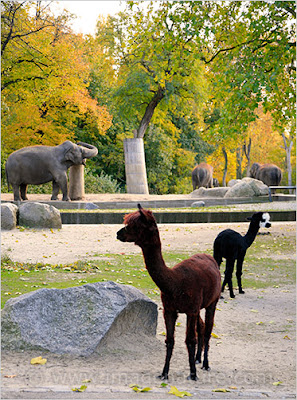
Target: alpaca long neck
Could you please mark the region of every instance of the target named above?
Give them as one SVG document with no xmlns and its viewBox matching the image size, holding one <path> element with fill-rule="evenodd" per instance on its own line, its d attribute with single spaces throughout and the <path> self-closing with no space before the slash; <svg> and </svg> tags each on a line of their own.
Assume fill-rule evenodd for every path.
<svg viewBox="0 0 297 400">
<path fill-rule="evenodd" d="M 141 246 L 146 266 L 147 269 L 152 279 L 159 288 L 161 292 L 166 293 L 170 292 L 170 287 L 171 277 L 172 271 L 166 265 L 162 255 L 161 248 L 161 243 L 157 243 L 159 244 L 154 244 L 146 246 Z"/>
<path fill-rule="evenodd" d="M 255 226 L 251 224 L 250 224 L 249 228 L 245 236 L 244 237 L 247 247 L 250 247 L 253 242 L 254 241 L 257 234 L 259 230 L 259 227 Z"/>
</svg>

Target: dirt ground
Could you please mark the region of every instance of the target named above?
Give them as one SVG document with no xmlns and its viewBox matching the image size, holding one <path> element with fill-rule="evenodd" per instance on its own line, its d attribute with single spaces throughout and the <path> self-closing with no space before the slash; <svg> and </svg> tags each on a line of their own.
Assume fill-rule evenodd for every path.
<svg viewBox="0 0 297 400">
<path fill-rule="evenodd" d="M 171 386 L 190 392 L 194 398 L 252 399 L 257 398 L 295 398 L 295 286 L 283 286 L 280 281 L 279 287 L 258 290 L 248 289 L 245 295 L 237 295 L 235 299 L 230 299 L 227 294 L 224 300 L 220 300 L 216 314 L 214 332 L 218 336 L 212 338 L 209 356 L 211 371 L 207 372 L 198 369 L 198 382 L 188 381 L 189 368 L 185 340 L 186 318 L 181 314 L 178 319 L 180 325 L 176 327 L 176 342 L 171 364 L 168 387 L 160 387 L 161 382 L 157 377 L 162 369 L 165 357 L 164 328 L 161 303 L 159 303 L 159 318 L 156 338 L 132 338 L 121 336 L 114 344 L 99 349 L 97 353 L 88 358 L 32 352 L 15 353 L 2 351 L 2 398 L 59 399 L 77 398 L 82 399 L 131 399 L 143 397 L 147 399 L 162 399 L 173 398 L 169 392 Z M 2 232 L 1 251 L 15 261 L 45 262 L 53 264 L 100 258 L 100 254 L 109 253 L 140 253 L 140 249 L 133 244 L 125 243 L 116 240 L 116 232 L 122 225 L 64 225 L 60 231 L 17 230 Z M 228 227 L 243 233 L 247 230 L 248 223 L 237 224 L 164 224 L 159 226 L 163 249 L 201 252 L 212 248 L 212 243 L 218 232 Z M 295 223 L 274 223 L 270 229 L 272 235 L 296 236 Z M 41 355 L 48 360 L 46 364 L 37 366 L 30 365 L 30 359 Z M 147 386 L 153 390 L 148 393 L 135 393 L 128 385 L 137 384 L 142 388 Z M 74 393 L 71 389 L 82 385 L 85 379 L 90 380 L 84 393 Z M 230 390 L 226 393 L 212 391 L 217 388 Z M 294 249 L 288 257 L 295 258 Z"/>
</svg>

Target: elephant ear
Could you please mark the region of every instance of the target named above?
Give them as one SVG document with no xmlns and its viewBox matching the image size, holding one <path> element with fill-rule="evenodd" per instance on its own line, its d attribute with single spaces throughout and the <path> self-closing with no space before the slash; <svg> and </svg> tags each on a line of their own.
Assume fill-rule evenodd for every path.
<svg viewBox="0 0 297 400">
<path fill-rule="evenodd" d="M 73 151 L 74 151 L 76 145 L 70 141 L 65 141 L 62 145 L 64 148 L 64 159 L 67 161 L 72 161 L 74 164 L 75 160 L 74 155 Z"/>
</svg>

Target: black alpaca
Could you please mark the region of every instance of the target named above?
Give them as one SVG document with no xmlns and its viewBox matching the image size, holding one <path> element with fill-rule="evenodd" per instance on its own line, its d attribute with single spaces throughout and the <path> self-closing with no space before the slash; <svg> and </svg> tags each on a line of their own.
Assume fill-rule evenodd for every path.
<svg viewBox="0 0 297 400">
<path fill-rule="evenodd" d="M 222 258 L 226 258 L 226 264 L 225 275 L 221 291 L 223 292 L 226 284 L 228 284 L 231 299 L 235 297 L 232 285 L 232 276 L 234 268 L 235 260 L 237 260 L 236 269 L 236 275 L 239 289 L 239 293 L 243 294 L 242 284 L 241 280 L 243 263 L 246 252 L 253 242 L 258 232 L 260 227 L 264 227 L 268 228 L 271 226 L 270 222 L 270 216 L 268 213 L 258 212 L 247 218 L 250 222 L 251 220 L 248 231 L 245 236 L 240 235 L 239 233 L 231 229 L 227 229 L 218 234 L 214 242 L 214 251 L 213 255 L 219 266 L 222 262 Z"/>
</svg>

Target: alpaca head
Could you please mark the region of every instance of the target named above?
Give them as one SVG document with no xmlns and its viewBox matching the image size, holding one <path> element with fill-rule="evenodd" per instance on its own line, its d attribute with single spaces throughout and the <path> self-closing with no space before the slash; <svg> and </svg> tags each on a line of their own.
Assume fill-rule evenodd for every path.
<svg viewBox="0 0 297 400">
<path fill-rule="evenodd" d="M 254 214 L 253 213 L 252 217 L 248 217 L 247 220 L 251 221 L 251 224 L 253 224 L 258 228 L 263 227 L 267 228 L 271 227 L 270 218 L 270 217 L 269 213 L 258 212 Z"/>
<path fill-rule="evenodd" d="M 133 242 L 141 247 L 158 243 L 160 241 L 158 231 L 157 224 L 152 212 L 148 210 L 143 209 L 139 203 L 138 205 L 139 210 L 125 216 L 124 221 L 125 227 L 117 232 L 117 239 L 123 242 Z"/>
</svg>

